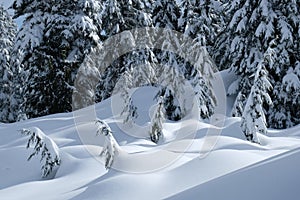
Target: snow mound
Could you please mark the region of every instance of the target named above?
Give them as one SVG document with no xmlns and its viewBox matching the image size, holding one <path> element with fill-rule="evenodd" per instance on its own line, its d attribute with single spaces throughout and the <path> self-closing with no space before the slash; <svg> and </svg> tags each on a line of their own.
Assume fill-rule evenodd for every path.
<svg viewBox="0 0 300 200">
<path fill-rule="evenodd" d="M 195 199 L 200 197 L 206 199 L 246 199 L 251 197 L 276 200 L 285 197 L 292 200 L 300 194 L 296 186 L 299 185 L 300 175 L 298 167 L 300 160 L 300 126 L 284 130 L 269 130 L 267 135 L 258 134 L 262 145 L 250 143 L 245 140 L 240 128 L 241 118 L 232 118 L 226 117 L 224 123 L 209 124 L 208 122 L 187 118 L 177 122 L 166 121 L 163 125 L 164 140 L 157 144 L 153 143 L 147 135 L 149 127 L 148 123 L 151 115 L 143 105 L 147 105 L 149 109 L 155 104 L 152 97 L 156 90 L 148 87 L 143 89 L 136 94 L 137 107 L 140 111 L 138 121 L 143 132 L 136 131 L 133 135 L 126 133 L 117 125 L 120 121 L 117 115 L 115 118 L 111 109 L 111 98 L 95 106 L 96 115 L 111 127 L 112 134 L 119 145 L 120 151 L 114 161 L 110 170 L 105 169 L 105 160 L 98 155 L 105 146 L 105 137 L 96 134 L 95 120 L 89 123 L 76 124 L 73 113 L 58 114 L 11 124 L 0 124 L 0 195 L 1 199 L 8 199 L 13 200 L 43 197 L 43 200 L 94 199 Z M 44 135 L 53 140 L 59 149 L 61 161 L 61 165 L 53 179 L 46 180 L 40 177 L 40 158 L 33 157 L 30 162 L 26 161 L 31 151 L 26 150 L 27 138 L 20 134 L 20 130 L 29 128 L 36 127 L 35 131 L 43 130 Z M 78 128 L 84 130 L 88 137 L 86 141 L 82 141 L 82 135 L 78 134 Z M 220 135 L 209 135 L 208 131 L 220 131 Z M 247 195 L 254 190 L 252 197 Z M 143 98 L 138 94 L 146 94 Z"/>
</svg>

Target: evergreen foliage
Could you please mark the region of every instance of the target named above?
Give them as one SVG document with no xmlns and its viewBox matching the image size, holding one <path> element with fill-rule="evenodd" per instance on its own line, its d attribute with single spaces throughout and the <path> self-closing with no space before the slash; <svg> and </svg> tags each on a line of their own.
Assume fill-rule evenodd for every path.
<svg viewBox="0 0 300 200">
<path fill-rule="evenodd" d="M 297 86 L 299 82 L 299 75 L 295 72 L 300 59 L 299 54 L 300 35 L 299 32 L 300 9 L 299 4 L 295 1 L 275 1 L 263 0 L 257 1 L 243 0 L 239 1 L 235 0 L 226 4 L 226 15 L 231 16 L 226 28 L 218 38 L 215 48 L 217 49 L 215 56 L 218 66 L 232 69 L 239 77 L 239 83 L 233 83 L 239 87 L 234 87 L 238 96 L 233 113 L 234 116 L 239 116 L 242 112 L 240 108 L 246 104 L 246 96 L 248 96 L 254 83 L 249 77 L 258 70 L 259 63 L 263 61 L 266 54 L 271 54 L 272 59 L 264 65 L 269 73 L 270 82 L 275 87 L 270 95 L 274 105 L 267 108 L 267 119 L 269 127 L 280 128 L 286 128 L 295 125 L 299 123 L 299 113 L 296 111 L 299 106 L 299 98 L 297 94 L 300 90 Z M 292 80 L 288 77 L 292 77 L 293 84 L 287 84 L 286 79 Z M 286 85 L 293 85 L 292 89 Z M 289 99 L 292 95 L 295 99 Z M 287 74 L 294 74 L 290 76 Z"/>
<path fill-rule="evenodd" d="M 247 100 L 244 110 L 242 114 L 242 120 L 241 127 L 247 139 L 252 142 L 259 143 L 259 140 L 257 136 L 257 132 L 264 134 L 268 133 L 267 132 L 267 124 L 265 114 L 263 107 L 264 102 L 265 103 L 271 106 L 272 102 L 268 92 L 272 88 L 271 84 L 268 79 L 268 74 L 265 68 L 265 64 L 260 62 L 257 71 L 254 75 L 254 84 L 251 88 L 251 91 Z"/>
<path fill-rule="evenodd" d="M 101 24 L 98 17 L 101 7 L 98 1 L 86 0 L 75 1 L 71 0 L 67 1 L 58 0 L 54 1 L 26 1 L 21 0 L 14 2 L 13 7 L 16 11 L 15 17 L 26 14 L 26 18 L 17 36 L 15 47 L 15 56 L 20 58 L 20 66 L 23 68 L 26 85 L 22 88 L 22 94 L 24 97 L 24 102 L 22 105 L 23 112 L 30 118 L 55 113 L 72 111 L 72 94 L 74 90 L 74 84 L 75 76 L 80 65 L 92 48 L 98 44 L 99 40 L 98 33 Z"/>
<path fill-rule="evenodd" d="M 41 166 L 42 173 L 42 177 L 54 177 L 57 171 L 61 164 L 61 161 L 59 149 L 55 142 L 49 137 L 44 134 L 40 129 L 36 128 L 32 128 L 28 129 L 24 129 L 20 132 L 25 135 L 30 136 L 26 147 L 27 149 L 33 146 L 33 152 L 28 158 L 28 162 L 33 157 L 39 155 L 41 156 L 40 162 L 42 163 L 42 168 Z"/>
<path fill-rule="evenodd" d="M 113 136 L 111 129 L 106 122 L 105 122 L 101 120 L 97 120 L 96 122 L 97 128 L 97 135 L 102 135 L 105 137 L 105 141 L 104 146 L 100 154 L 100 156 L 104 156 L 105 158 L 105 168 L 107 169 L 111 168 L 112 165 L 115 159 L 115 158 L 121 150 L 117 142 Z"/>
<path fill-rule="evenodd" d="M 163 104 L 164 98 L 162 97 L 160 97 L 158 103 L 157 103 L 155 111 L 153 116 L 151 120 L 151 122 L 150 133 L 149 131 L 151 141 L 155 142 L 153 143 L 158 143 L 161 137 L 163 137 L 163 123 L 165 119 L 165 117 L 163 109 L 164 109 Z"/>
<path fill-rule="evenodd" d="M 146 27 L 151 27 L 152 23 L 150 15 L 150 3 L 146 0 L 134 0 L 130 1 L 120 0 L 121 1 L 113 0 L 106 0 L 104 3 L 104 9 L 101 16 L 102 20 L 102 29 L 100 35 L 102 40 L 105 40 L 110 37 L 123 32 L 137 28 Z M 112 93 L 117 82 L 120 77 L 126 70 L 126 65 L 131 62 L 132 55 L 140 51 L 133 52 L 122 55 L 111 64 L 102 75 L 100 83 L 97 86 L 97 101 L 101 101 L 111 96 Z M 124 46 L 129 45 L 134 45 L 136 39 L 132 35 L 122 34 L 126 38 L 121 37 L 113 41 L 112 45 L 111 43 L 108 48 L 113 48 L 113 50 L 106 49 L 106 51 L 114 52 L 116 50 L 124 48 Z M 151 56 L 151 50 L 146 49 L 141 51 L 146 51 L 150 52 L 148 58 L 140 57 L 137 59 L 147 62 L 147 60 L 154 59 Z M 128 41 L 131 44 L 127 44 Z M 117 54 L 119 52 L 115 52 Z"/>
<path fill-rule="evenodd" d="M 11 65 L 11 55 L 12 47 L 14 43 L 16 31 L 16 25 L 7 11 L 0 5 L 0 86 L 0 122 L 11 122 L 15 121 L 16 116 L 15 115 L 16 111 L 11 107 L 14 102 L 13 95 L 14 80 L 13 73 Z"/>
</svg>

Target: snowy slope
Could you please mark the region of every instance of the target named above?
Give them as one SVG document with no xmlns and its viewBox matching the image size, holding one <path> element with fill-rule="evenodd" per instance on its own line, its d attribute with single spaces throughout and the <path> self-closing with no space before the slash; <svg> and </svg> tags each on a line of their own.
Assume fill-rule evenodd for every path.
<svg viewBox="0 0 300 200">
<path fill-rule="evenodd" d="M 297 149 L 287 152 L 278 155 L 249 166 L 208 182 L 204 184 L 196 186 L 173 196 L 169 197 L 169 199 L 194 199 L 199 196 L 204 199 L 243 199 L 247 200 L 258 199 L 299 199 L 300 193 L 298 187 L 300 184 L 298 163 L 300 159 L 300 150 L 298 147 Z"/>
<path fill-rule="evenodd" d="M 298 199 L 299 195 L 300 172 L 297 168 L 300 162 L 300 126 L 280 131 L 270 130 L 267 136 L 259 135 L 262 143 L 261 145 L 253 144 L 246 141 L 240 130 L 240 118 L 227 118 L 221 127 L 215 126 L 188 118 L 176 123 L 167 121 L 164 126 L 165 137 L 163 142 L 157 145 L 151 142 L 147 136 L 147 126 L 150 118 L 148 111 L 152 109 L 154 103 L 153 98 L 156 89 L 147 87 L 141 89 L 134 94 L 134 100 L 138 104 L 139 115 L 138 124 L 143 125 L 133 136 L 125 133 L 116 123 L 121 119 L 113 117 L 111 106 L 111 98 L 95 106 L 97 117 L 103 119 L 111 126 L 113 133 L 121 147 L 122 151 L 116 158 L 113 167 L 118 169 L 106 170 L 102 160 L 99 156 L 104 140 L 96 136 L 94 130 L 86 124 L 75 124 L 74 118 L 78 116 L 71 113 L 53 115 L 12 124 L 0 124 L 0 199 L 7 200 L 30 199 L 61 200 L 72 199 L 76 200 L 89 199 L 189 199 L 284 199 Z M 33 150 L 25 148 L 28 137 L 20 135 L 21 128 L 39 127 L 48 137 L 53 139 L 60 149 L 62 162 L 54 180 L 49 180 L 41 178 L 39 158 L 35 158 L 28 162 L 27 158 Z M 209 130 L 220 130 L 221 134 L 211 152 L 205 156 L 200 156 L 204 147 L 211 140 L 206 136 Z M 234 78 L 223 72 L 222 76 L 228 81 Z M 184 134 L 196 127 L 196 135 Z M 176 139 L 176 134 L 183 134 L 183 138 Z M 83 135 L 77 133 L 77 129 L 85 131 Z M 228 107 L 232 100 L 227 99 Z M 85 136 L 90 133 L 88 141 Z M 225 87 L 229 85 L 225 81 Z"/>
</svg>

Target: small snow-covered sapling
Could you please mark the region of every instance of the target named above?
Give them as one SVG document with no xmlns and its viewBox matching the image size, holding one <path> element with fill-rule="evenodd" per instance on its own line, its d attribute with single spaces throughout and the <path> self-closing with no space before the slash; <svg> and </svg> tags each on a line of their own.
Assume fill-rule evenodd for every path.
<svg viewBox="0 0 300 200">
<path fill-rule="evenodd" d="M 155 111 L 154 115 L 151 120 L 151 125 L 149 134 L 150 134 L 151 141 L 158 143 L 159 139 L 163 136 L 163 130 L 162 132 L 163 127 L 163 123 L 165 119 L 165 115 L 163 109 L 163 97 L 160 97 L 156 108 Z"/>
<path fill-rule="evenodd" d="M 111 168 L 111 167 L 116 156 L 120 152 L 120 148 L 117 142 L 113 136 L 112 131 L 108 124 L 105 122 L 101 120 L 97 120 L 96 122 L 97 128 L 97 135 L 103 135 L 105 138 L 105 142 L 102 150 L 100 154 L 100 156 L 104 156 L 105 158 L 105 168 L 107 169 Z"/>
<path fill-rule="evenodd" d="M 42 163 L 42 167 L 41 168 L 42 172 L 42 176 L 43 178 L 50 177 L 54 177 L 61 163 L 61 160 L 58 146 L 56 144 L 51 138 L 46 135 L 38 128 L 33 127 L 35 128 L 24 129 L 20 130 L 23 135 L 31 136 L 28 140 L 26 148 L 29 149 L 32 145 L 33 147 L 33 153 L 27 158 L 28 162 L 31 158 L 40 154 L 41 156 L 40 162 Z"/>
</svg>

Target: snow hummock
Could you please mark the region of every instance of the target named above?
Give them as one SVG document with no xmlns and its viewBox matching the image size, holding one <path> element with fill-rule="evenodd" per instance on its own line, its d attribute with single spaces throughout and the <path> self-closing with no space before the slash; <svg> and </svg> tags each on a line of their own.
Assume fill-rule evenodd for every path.
<svg viewBox="0 0 300 200">
<path fill-rule="evenodd" d="M 177 122 L 166 121 L 163 125 L 164 140 L 157 144 L 151 142 L 148 133 L 150 116 L 149 112 L 156 102 L 152 100 L 158 90 L 152 87 L 145 87 L 139 89 L 132 98 L 137 104 L 139 128 L 134 134 L 127 134 L 118 125 L 121 121 L 119 116 L 114 117 L 111 107 L 111 98 L 95 105 L 96 116 L 110 126 L 113 135 L 121 150 L 108 171 L 105 167 L 105 161 L 99 154 L 103 149 L 106 137 L 96 134 L 95 120 L 88 123 L 74 123 L 77 116 L 72 113 L 57 114 L 11 124 L 0 124 L 0 199 L 10 200 L 27 199 L 59 200 L 106 199 L 206 199 L 295 199 L 299 198 L 300 172 L 298 168 L 300 161 L 300 126 L 282 130 L 268 130 L 266 135 L 258 134 L 261 144 L 249 143 L 245 138 L 240 128 L 241 118 L 225 117 L 224 123 L 218 123 L 218 118 L 212 123 L 197 120 L 187 117 Z M 27 159 L 31 151 L 26 149 L 27 137 L 20 135 L 20 130 L 31 128 L 42 132 L 54 141 L 60 153 L 61 164 L 54 178 L 45 180 L 40 175 L 40 158 L 33 157 L 29 163 Z M 221 136 L 209 135 L 208 131 L 221 130 Z M 234 81 L 229 72 L 222 72 L 222 76 Z M 227 100 L 229 107 L 233 101 L 229 95 Z M 224 85 L 227 89 L 232 82 L 227 81 Z M 211 151 L 203 152 L 210 147 Z M 87 140 L 82 140 L 84 134 Z M 77 130 L 83 131 L 80 135 Z"/>
</svg>

